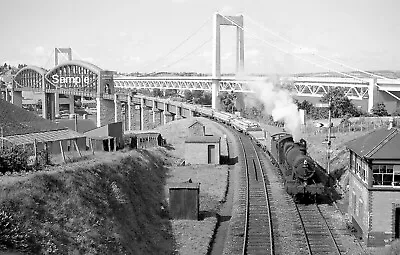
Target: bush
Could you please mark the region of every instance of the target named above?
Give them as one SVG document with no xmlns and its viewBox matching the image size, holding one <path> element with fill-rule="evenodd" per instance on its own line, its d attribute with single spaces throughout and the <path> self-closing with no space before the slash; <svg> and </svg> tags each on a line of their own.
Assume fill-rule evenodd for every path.
<svg viewBox="0 0 400 255">
<path fill-rule="evenodd" d="M 2 151 L 0 151 L 0 174 L 5 174 L 6 172 L 15 173 L 26 171 L 32 171 L 32 170 L 36 171 L 44 168 L 44 166 L 50 164 L 50 161 L 48 155 L 45 151 L 38 151 L 37 156 L 37 162 L 32 164 L 29 162 L 29 158 L 30 154 L 26 151 L 20 148 L 15 146 L 15 147 L 6 148 Z"/>
<path fill-rule="evenodd" d="M 2 151 L 0 153 L 0 173 L 5 174 L 3 173 L 9 172 L 13 173 L 14 172 L 28 171 L 31 167 L 28 164 L 28 160 L 29 156 L 28 153 L 21 149 L 17 147 L 13 147 L 9 148 L 6 148 Z"/>
<path fill-rule="evenodd" d="M 35 244 L 32 232 L 30 229 L 23 229 L 20 223 L 15 220 L 11 215 L 4 211 L 0 209 L 0 250 L 4 251 L 12 249 L 12 250 L 16 250 L 24 252 L 34 252 L 38 249 Z"/>
</svg>

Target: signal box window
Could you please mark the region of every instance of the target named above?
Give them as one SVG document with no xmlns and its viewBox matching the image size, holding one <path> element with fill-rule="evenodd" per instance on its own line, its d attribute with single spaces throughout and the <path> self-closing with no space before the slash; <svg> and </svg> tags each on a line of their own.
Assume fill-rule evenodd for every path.
<svg viewBox="0 0 400 255">
<path fill-rule="evenodd" d="M 374 165 L 372 166 L 373 174 L 373 185 L 376 186 L 400 186 L 400 170 L 399 168 L 395 169 L 393 165 Z"/>
</svg>

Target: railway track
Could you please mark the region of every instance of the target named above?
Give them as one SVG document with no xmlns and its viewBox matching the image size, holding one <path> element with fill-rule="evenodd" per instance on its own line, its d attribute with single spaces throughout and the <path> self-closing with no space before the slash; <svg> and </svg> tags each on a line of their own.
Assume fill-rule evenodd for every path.
<svg viewBox="0 0 400 255">
<path fill-rule="evenodd" d="M 263 170 L 259 157 L 252 141 L 245 136 L 240 135 L 239 138 L 243 151 L 245 167 L 246 187 L 245 225 L 243 239 L 242 254 L 275 254 L 273 229 L 268 190 L 268 182 Z"/>
<path fill-rule="evenodd" d="M 306 237 L 309 254 L 316 255 L 342 255 L 341 250 L 330 228 L 326 219 L 323 215 L 318 205 L 319 204 L 311 204 L 307 205 L 301 204 L 296 204 L 296 208 L 298 212 L 303 229 Z"/>
</svg>

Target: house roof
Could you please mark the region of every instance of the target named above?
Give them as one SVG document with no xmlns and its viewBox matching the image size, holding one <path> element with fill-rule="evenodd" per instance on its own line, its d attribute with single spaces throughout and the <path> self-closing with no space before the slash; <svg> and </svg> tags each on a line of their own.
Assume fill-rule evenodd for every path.
<svg viewBox="0 0 400 255">
<path fill-rule="evenodd" d="M 130 137 L 146 137 L 151 136 L 156 137 L 161 136 L 161 133 L 153 130 L 136 130 L 134 131 L 125 131 L 124 134 L 125 136 Z"/>
<path fill-rule="evenodd" d="M 351 150 L 360 156 L 369 159 L 400 159 L 400 133 L 398 128 L 392 128 L 390 129 L 384 128 L 378 129 L 370 133 L 358 138 L 351 141 L 346 144 L 347 148 Z"/>
<path fill-rule="evenodd" d="M 199 125 L 203 126 L 205 125 L 197 120 L 195 120 L 192 124 L 187 127 L 190 128 L 196 124 L 201 124 Z"/>
<path fill-rule="evenodd" d="M 56 124 L 49 120 L 44 119 L 39 116 L 20 107 L 14 105 L 4 100 L 0 99 L 0 126 L 3 130 L 3 136 L 8 136 L 26 134 L 31 133 L 51 131 L 60 130 L 66 129 L 67 128 Z"/>
<path fill-rule="evenodd" d="M 41 142 L 59 141 L 64 140 L 68 140 L 86 137 L 84 135 L 69 129 L 63 129 L 65 130 L 46 131 L 48 132 L 33 133 L 18 135 L 8 136 L 3 139 L 15 145 L 30 144 L 32 144 L 35 140 L 40 143 Z"/>
<path fill-rule="evenodd" d="M 218 136 L 189 136 L 185 141 L 185 143 L 219 143 L 220 141 L 220 137 Z"/>
</svg>

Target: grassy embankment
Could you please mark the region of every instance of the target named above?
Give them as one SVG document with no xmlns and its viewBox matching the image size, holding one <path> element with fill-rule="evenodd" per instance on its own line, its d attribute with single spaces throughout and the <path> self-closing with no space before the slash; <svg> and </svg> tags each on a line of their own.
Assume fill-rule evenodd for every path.
<svg viewBox="0 0 400 255">
<path fill-rule="evenodd" d="M 169 143 L 169 149 L 159 149 L 147 151 L 137 151 L 109 153 L 96 153 L 93 159 L 53 167 L 40 172 L 26 174 L 22 176 L 3 176 L 0 180 L 0 209 L 12 216 L 9 227 L 3 230 L 3 240 L 7 239 L 6 235 L 9 233 L 8 246 L 34 254 L 206 254 L 217 223 L 216 213 L 225 193 L 227 182 L 227 166 L 187 166 L 179 167 L 175 164 L 182 161 L 187 127 L 194 120 L 182 120 L 169 123 L 160 130 Z M 168 199 L 168 184 L 185 181 L 190 178 L 195 182 L 200 182 L 200 221 L 182 220 L 170 220 L 166 212 L 160 208 Z M 221 135 L 209 120 L 201 120 L 206 124 L 207 132 Z M 6 248 L 0 246 L 0 250 Z"/>
<path fill-rule="evenodd" d="M 23 177 L 3 177 L 1 181 L 0 194 L 1 209 L 13 217 L 12 224 L 2 230 L 2 239 L 6 238 L 7 231 L 11 232 L 10 238 L 14 238 L 14 244 L 29 253 L 36 254 L 172 254 L 174 249 L 174 241 L 172 237 L 172 228 L 168 218 L 164 218 L 160 206 L 164 199 L 163 188 L 165 183 L 166 171 L 160 158 L 161 150 L 150 151 L 132 151 L 128 153 L 111 153 L 101 159 L 94 159 L 51 168 L 46 171 L 29 174 Z M 18 240 L 17 232 L 23 235 Z"/>
</svg>

